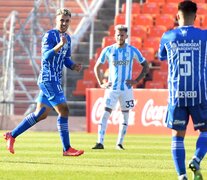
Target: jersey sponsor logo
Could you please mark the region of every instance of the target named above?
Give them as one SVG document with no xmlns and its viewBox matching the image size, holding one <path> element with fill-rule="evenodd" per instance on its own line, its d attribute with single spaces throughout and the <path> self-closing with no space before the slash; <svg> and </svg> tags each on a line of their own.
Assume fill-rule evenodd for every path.
<svg viewBox="0 0 207 180">
<path fill-rule="evenodd" d="M 127 61 L 123 60 L 124 61 L 113 61 L 113 65 L 115 66 L 124 65 L 122 66 L 127 66 L 129 63 L 128 59 Z"/>
<path fill-rule="evenodd" d="M 205 125 L 205 123 L 197 123 L 199 124 L 194 124 L 195 129 L 196 127 L 200 127 Z"/>
<path fill-rule="evenodd" d="M 183 43 L 177 43 L 177 47 L 180 52 L 180 50 L 185 51 L 200 51 L 201 49 L 200 44 L 195 42 L 189 42 L 191 43 L 185 42 Z M 174 45 L 175 47 L 175 43 L 173 43 Z"/>
<path fill-rule="evenodd" d="M 173 123 L 173 125 L 185 125 L 185 120 L 175 120 Z"/>
<path fill-rule="evenodd" d="M 195 91 L 179 91 L 176 93 L 176 97 L 179 98 L 196 98 L 197 96 L 197 92 Z"/>
<path fill-rule="evenodd" d="M 141 119 L 142 124 L 146 127 L 149 126 L 153 125 L 156 126 L 165 126 L 165 119 L 167 111 L 167 106 L 159 106 L 154 104 L 154 100 L 153 99 L 149 99 L 145 104 L 143 108 Z"/>
<path fill-rule="evenodd" d="M 104 99 L 103 97 L 99 97 L 95 102 L 92 108 L 91 117 L 92 123 L 95 124 L 99 124 L 102 114 L 104 110 Z M 117 103 L 117 104 L 113 111 L 112 112 L 110 117 L 108 121 L 108 124 L 111 124 L 116 125 L 120 123 L 120 119 L 124 119 L 123 118 L 119 103 Z M 135 124 L 135 111 L 131 110 L 129 112 L 129 118 L 128 125 L 131 126 Z M 136 101 L 133 102 L 136 104 Z"/>
</svg>

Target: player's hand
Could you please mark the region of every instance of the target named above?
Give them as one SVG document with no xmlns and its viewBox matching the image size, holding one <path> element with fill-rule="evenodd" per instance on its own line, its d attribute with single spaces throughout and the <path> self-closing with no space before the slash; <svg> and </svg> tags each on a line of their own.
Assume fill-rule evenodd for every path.
<svg viewBox="0 0 207 180">
<path fill-rule="evenodd" d="M 139 83 L 135 80 L 126 80 L 126 84 L 129 85 L 133 86 L 134 85 L 138 84 Z"/>
<path fill-rule="evenodd" d="M 112 85 L 112 83 L 111 82 L 108 82 L 100 84 L 100 87 L 106 89 L 111 87 Z"/>
<path fill-rule="evenodd" d="M 82 65 L 80 64 L 74 64 L 72 68 L 74 70 L 78 72 L 80 72 L 82 68 Z"/>
<path fill-rule="evenodd" d="M 63 45 L 67 42 L 67 38 L 62 34 L 61 33 L 60 40 L 60 45 L 63 46 L 65 46 Z"/>
</svg>

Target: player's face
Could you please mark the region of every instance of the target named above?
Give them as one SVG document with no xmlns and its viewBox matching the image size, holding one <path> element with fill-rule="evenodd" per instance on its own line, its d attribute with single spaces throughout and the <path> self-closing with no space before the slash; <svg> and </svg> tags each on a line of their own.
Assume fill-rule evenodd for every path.
<svg viewBox="0 0 207 180">
<path fill-rule="evenodd" d="M 56 18 L 56 28 L 62 33 L 66 32 L 70 24 L 71 19 L 70 16 L 64 15 L 58 15 Z"/>
<path fill-rule="evenodd" d="M 126 32 L 124 31 L 116 30 L 115 33 L 115 38 L 116 42 L 119 47 L 123 46 L 125 43 L 125 41 L 127 38 L 128 37 Z"/>
</svg>

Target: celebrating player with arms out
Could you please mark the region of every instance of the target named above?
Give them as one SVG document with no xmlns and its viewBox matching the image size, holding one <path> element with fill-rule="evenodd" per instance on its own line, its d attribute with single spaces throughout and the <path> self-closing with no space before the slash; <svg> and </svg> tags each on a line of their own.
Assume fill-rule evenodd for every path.
<svg viewBox="0 0 207 180">
<path fill-rule="evenodd" d="M 68 127 L 68 119 L 69 111 L 64 94 L 62 87 L 62 73 L 64 65 L 68 68 L 79 72 L 82 68 L 80 64 L 75 64 L 71 59 L 71 38 L 66 32 L 69 26 L 71 18 L 71 12 L 67 9 L 63 8 L 57 10 L 56 17 L 56 28 L 49 31 L 43 36 L 42 41 L 42 52 L 41 69 L 38 81 L 38 85 L 40 89 L 39 95 L 37 99 L 37 106 L 35 112 L 28 115 L 22 121 L 12 132 L 8 132 L 4 135 L 7 142 L 7 149 L 12 153 L 14 153 L 14 146 L 15 138 L 40 121 L 44 119 L 48 116 L 49 112 L 53 107 L 58 114 L 57 123 L 58 132 L 59 131 L 63 147 L 63 156 L 79 156 L 85 152 L 82 150 L 77 150 L 71 147 L 70 142 Z"/>
<path fill-rule="evenodd" d="M 141 54 L 135 47 L 128 45 L 125 41 L 127 38 L 127 27 L 123 25 L 117 25 L 115 28 L 115 37 L 116 43 L 103 49 L 103 50 L 95 65 L 94 69 L 95 75 L 99 84 L 101 88 L 106 88 L 105 93 L 105 109 L 99 123 L 98 128 L 98 139 L 96 145 L 91 149 L 104 149 L 104 138 L 107 126 L 107 122 L 113 109 L 119 100 L 123 116 L 123 121 L 120 123 L 117 143 L 116 145 L 117 149 L 123 150 L 123 141 L 127 130 L 129 115 L 129 110 L 134 107 L 134 99 L 133 95 L 132 86 L 138 83 L 141 79 L 145 77 L 149 70 L 147 62 Z M 133 60 L 138 61 L 143 67 L 142 71 L 138 77 L 134 80 L 132 80 L 132 74 Z M 108 82 L 104 83 L 101 75 L 100 70 L 106 61 L 108 61 L 109 67 L 109 73 Z"/>
<path fill-rule="evenodd" d="M 172 129 L 172 154 L 176 170 L 177 171 L 179 180 L 186 180 L 187 178 L 185 163 L 185 150 L 184 141 L 186 130 L 189 120 L 189 116 L 191 116 L 194 124 L 194 129 L 200 131 L 197 141 L 194 155 L 189 163 L 189 168 L 193 171 L 193 180 L 203 180 L 200 170 L 200 164 L 207 151 L 207 77 L 207 30 L 202 30 L 193 26 L 195 18 L 196 18 L 197 6 L 193 1 L 184 1 L 179 3 L 177 16 L 179 27 L 163 34 L 160 44 L 159 54 L 159 58 L 163 60 L 167 59 L 168 63 L 168 81 L 169 97 L 168 110 L 166 119 L 167 127 Z"/>
</svg>

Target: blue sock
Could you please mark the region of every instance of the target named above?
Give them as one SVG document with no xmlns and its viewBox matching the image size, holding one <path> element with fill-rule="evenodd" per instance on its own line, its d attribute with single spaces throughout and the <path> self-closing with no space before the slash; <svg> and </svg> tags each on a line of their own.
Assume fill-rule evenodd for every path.
<svg viewBox="0 0 207 180">
<path fill-rule="evenodd" d="M 20 124 L 14 129 L 13 129 L 11 133 L 12 137 L 16 138 L 16 137 L 24 132 L 35 124 L 37 123 L 38 116 L 34 116 L 36 115 L 33 113 L 30 114 L 24 118 Z"/>
<path fill-rule="evenodd" d="M 184 138 L 182 137 L 181 137 L 176 136 L 172 137 L 172 143 L 171 147 L 173 159 L 177 173 L 178 173 L 178 175 L 186 174 L 185 161 L 185 153 L 184 142 Z"/>
<path fill-rule="evenodd" d="M 63 147 L 63 151 L 65 151 L 69 149 L 70 145 L 69 133 L 68 128 L 68 118 L 64 117 L 60 117 L 60 115 L 57 120 L 57 127 L 60 134 L 60 136 L 62 143 Z"/>
<path fill-rule="evenodd" d="M 204 157 L 207 151 L 207 132 L 201 132 L 200 135 L 197 140 L 196 147 L 195 157 L 196 157 L 198 161 L 199 158 L 199 164 L 200 162 Z"/>
</svg>

